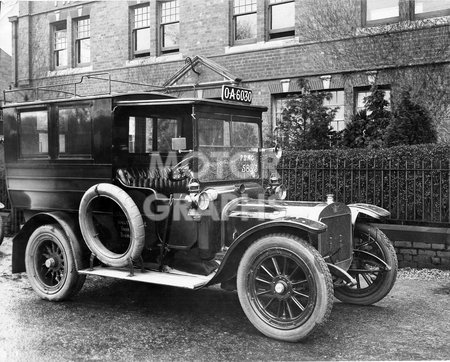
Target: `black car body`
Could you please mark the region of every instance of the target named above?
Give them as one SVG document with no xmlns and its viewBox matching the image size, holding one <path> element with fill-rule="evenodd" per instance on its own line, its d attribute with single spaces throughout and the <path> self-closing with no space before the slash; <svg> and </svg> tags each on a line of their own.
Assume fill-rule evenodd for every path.
<svg viewBox="0 0 450 362">
<path fill-rule="evenodd" d="M 27 271 L 32 287 L 42 298 L 55 301 L 65 300 L 80 290 L 86 276 L 91 274 L 194 289 L 220 283 L 227 290 L 237 289 L 242 308 L 256 328 L 270 337 L 295 342 L 307 336 L 328 318 L 335 295 L 342 301 L 359 304 L 372 304 L 386 296 L 395 282 L 397 262 L 392 246 L 385 236 L 367 222 L 390 215 L 387 211 L 372 205 L 361 204 L 347 205 L 334 201 L 331 195 L 318 202 L 297 202 L 283 200 L 286 193 L 273 165 L 280 153 L 278 147 L 262 149 L 262 114 L 267 108 L 214 100 L 178 98 L 158 93 L 129 93 L 121 94 L 6 104 L 3 110 L 7 185 L 12 206 L 24 213 L 25 223 L 13 242 L 13 272 Z"/>
</svg>

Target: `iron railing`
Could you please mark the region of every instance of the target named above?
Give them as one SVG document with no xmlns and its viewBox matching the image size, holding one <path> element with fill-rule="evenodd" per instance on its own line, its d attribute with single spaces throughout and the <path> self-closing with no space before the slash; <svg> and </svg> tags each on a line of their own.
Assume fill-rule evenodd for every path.
<svg viewBox="0 0 450 362">
<path fill-rule="evenodd" d="M 324 200 L 327 194 L 334 194 L 336 200 L 347 204 L 352 203 L 371 203 L 391 211 L 391 221 L 399 223 L 428 224 L 450 224 L 449 206 L 450 202 L 450 158 L 443 160 L 418 161 L 414 160 L 408 162 L 394 159 L 373 159 L 369 161 L 327 160 L 320 161 L 299 157 L 291 158 L 278 164 L 278 171 L 288 191 L 288 199 L 309 201 Z"/>
<path fill-rule="evenodd" d="M 82 75 L 78 81 L 69 82 L 65 83 L 51 84 L 27 88 L 20 88 L 3 91 L 3 104 L 18 102 L 28 102 L 42 100 L 48 100 L 78 97 L 105 95 L 113 94 L 113 84 L 125 84 L 129 86 L 134 86 L 145 87 L 151 90 L 165 91 L 166 87 L 146 83 L 142 83 L 113 79 L 108 71 L 86 75 Z M 95 84 L 88 84 L 87 81 L 99 82 L 103 85 Z"/>
</svg>

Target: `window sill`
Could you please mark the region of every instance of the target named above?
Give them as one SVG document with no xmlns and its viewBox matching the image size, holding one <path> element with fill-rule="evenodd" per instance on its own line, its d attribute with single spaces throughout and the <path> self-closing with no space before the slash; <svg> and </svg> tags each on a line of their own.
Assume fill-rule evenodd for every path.
<svg viewBox="0 0 450 362">
<path fill-rule="evenodd" d="M 229 54 L 245 52 L 263 50 L 268 49 L 281 48 L 292 45 L 299 45 L 299 37 L 289 37 L 291 38 L 277 39 L 268 41 L 260 42 L 249 44 L 241 45 L 237 45 L 225 47 L 225 54 Z"/>
<path fill-rule="evenodd" d="M 131 60 L 127 60 L 125 65 L 130 67 L 135 66 L 145 65 L 158 63 L 162 63 L 166 62 L 183 60 L 183 55 L 180 53 L 173 53 L 169 54 L 163 54 L 159 56 L 151 56 L 143 58 L 136 58 Z"/>
<path fill-rule="evenodd" d="M 93 68 L 92 69 L 92 65 L 88 66 L 72 68 L 68 68 L 55 70 L 49 71 L 47 73 L 47 77 L 51 77 L 69 75 L 84 73 L 88 72 L 92 72 Z"/>
</svg>

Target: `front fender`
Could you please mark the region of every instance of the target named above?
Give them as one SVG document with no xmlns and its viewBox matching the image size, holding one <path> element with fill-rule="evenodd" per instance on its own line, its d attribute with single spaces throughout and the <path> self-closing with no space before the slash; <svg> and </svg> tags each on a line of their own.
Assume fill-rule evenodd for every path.
<svg viewBox="0 0 450 362">
<path fill-rule="evenodd" d="M 362 203 L 357 203 L 353 204 L 346 205 L 350 208 L 351 212 L 352 223 L 354 226 L 359 215 L 359 214 L 363 214 L 373 218 L 378 219 L 389 217 L 391 215 L 389 211 L 375 205 Z"/>
<path fill-rule="evenodd" d="M 212 285 L 222 281 L 227 280 L 235 276 L 239 263 L 245 251 L 259 236 L 271 233 L 288 233 L 305 235 L 308 234 L 321 234 L 327 230 L 327 225 L 321 222 L 298 217 L 296 218 L 286 218 L 267 221 L 247 229 L 236 238 L 227 250 L 216 274 L 207 285 Z"/>
</svg>

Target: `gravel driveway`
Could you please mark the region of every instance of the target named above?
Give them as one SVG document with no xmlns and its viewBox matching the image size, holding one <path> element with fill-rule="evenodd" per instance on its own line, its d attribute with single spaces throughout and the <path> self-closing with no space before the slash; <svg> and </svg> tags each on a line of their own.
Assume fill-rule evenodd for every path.
<svg viewBox="0 0 450 362">
<path fill-rule="evenodd" d="M 89 278 L 82 290 L 71 302 L 52 303 L 39 300 L 31 289 L 25 274 L 11 275 L 11 240 L 7 239 L 0 247 L 0 361 L 113 360 L 141 361 L 146 360 L 195 360 L 214 361 L 237 360 L 446 360 L 450 359 L 450 271 L 402 269 L 399 274 L 399 279 L 389 296 L 372 307 L 351 306 L 336 301 L 330 319 L 325 327 L 301 343 L 284 343 L 266 338 L 254 329 L 241 310 L 236 293 L 213 288 L 197 291 L 192 291 L 100 278 Z"/>
</svg>

